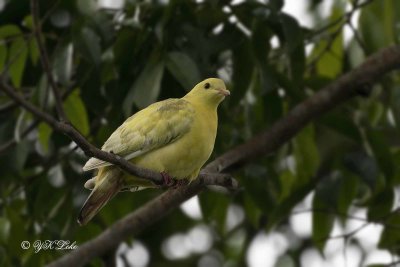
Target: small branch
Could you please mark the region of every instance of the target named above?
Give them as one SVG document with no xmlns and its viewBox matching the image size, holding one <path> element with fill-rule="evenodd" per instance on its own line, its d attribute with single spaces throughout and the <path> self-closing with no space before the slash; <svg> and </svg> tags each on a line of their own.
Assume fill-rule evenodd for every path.
<svg viewBox="0 0 400 267">
<path fill-rule="evenodd" d="M 354 220 L 365 222 L 367 222 L 369 221 L 365 218 L 352 215 L 346 213 L 342 213 L 337 211 L 322 209 L 315 209 L 311 208 L 309 209 L 299 210 L 291 212 L 290 215 L 295 215 L 307 213 L 323 213 L 335 215 L 340 216 L 346 217 L 344 218 Z"/>
<path fill-rule="evenodd" d="M 311 33 L 311 34 L 310 38 L 314 38 L 314 37 L 319 35 L 323 33 L 329 29 L 336 26 L 341 23 L 344 22 L 349 21 L 352 16 L 354 13 L 356 11 L 372 3 L 375 0 L 368 0 L 364 2 L 360 4 L 359 4 L 357 0 L 354 4 L 353 2 L 353 8 L 349 11 L 345 13 L 341 16 L 328 24 L 322 27 Z M 343 25 L 339 26 L 342 27 Z"/>
<path fill-rule="evenodd" d="M 12 147 L 17 144 L 17 139 L 16 141 L 14 137 L 13 138 L 7 141 L 0 145 L 0 155 Z M 26 136 L 31 132 L 36 129 L 36 128 L 39 124 L 41 120 L 37 119 L 35 119 L 23 132 L 21 135 L 22 138 Z M 73 91 L 75 86 L 71 86 L 71 88 L 63 93 L 62 98 L 63 100 L 67 98 Z M 10 105 L 13 104 L 13 108 L 19 106 L 17 102 L 13 101 Z M 28 99 L 28 95 L 24 98 Z M 0 78 L 1 80 L 1 76 L 0 74 Z M 2 112 L 1 108 L 0 111 L 1 112 Z"/>
<path fill-rule="evenodd" d="M 49 83 L 54 95 L 56 103 L 56 109 L 59 117 L 59 121 L 68 122 L 64 109 L 60 91 L 54 78 L 51 69 L 47 52 L 43 42 L 41 27 L 39 20 L 39 11 L 38 0 L 31 0 L 31 11 L 33 23 L 33 31 L 36 41 L 38 45 L 40 58 L 42 66 L 47 76 Z"/>
<path fill-rule="evenodd" d="M 47 113 L 41 110 L 26 100 L 19 94 L 12 87 L 5 83 L 4 78 L 0 76 L 0 89 L 4 91 L 7 95 L 20 105 L 39 119 L 43 121 L 53 128 L 54 130 L 66 135 L 80 147 L 88 157 L 94 157 L 111 163 L 118 166 L 118 167 L 132 175 L 147 179 L 156 184 L 162 184 L 163 179 L 160 173 L 145 169 L 135 166 L 124 159 L 116 155 L 100 150 L 91 144 L 71 125 L 63 121 L 58 121 Z"/>
<path fill-rule="evenodd" d="M 352 31 L 354 35 L 354 37 L 357 42 L 364 53 L 365 54 L 367 54 L 367 48 L 358 31 L 354 26 L 350 20 L 348 23 L 347 23 L 350 28 Z"/>
<path fill-rule="evenodd" d="M 328 236 L 324 238 L 320 238 L 322 239 L 315 241 L 318 243 L 323 242 L 327 240 L 338 239 L 342 239 L 342 238 L 346 240 L 355 235 L 366 227 L 371 223 L 368 222 L 366 223 L 365 223 L 351 231 L 346 233 L 333 236 Z"/>
<path fill-rule="evenodd" d="M 6 103 L 1 105 L 0 108 L 0 113 L 5 113 L 12 110 L 16 107 L 19 106 L 14 102 L 8 102 Z"/>
<path fill-rule="evenodd" d="M 1 155 L 7 150 L 17 144 L 17 140 L 14 138 L 13 138 L 8 141 L 0 145 L 0 155 Z M 40 120 L 36 119 L 22 132 L 21 137 L 22 138 L 24 138 L 26 136 L 38 126 L 40 122 Z"/>
</svg>

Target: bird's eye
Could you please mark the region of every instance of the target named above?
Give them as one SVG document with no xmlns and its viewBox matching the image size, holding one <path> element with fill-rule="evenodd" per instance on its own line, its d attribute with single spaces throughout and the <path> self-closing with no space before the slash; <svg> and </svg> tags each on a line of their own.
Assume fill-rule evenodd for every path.
<svg viewBox="0 0 400 267">
<path fill-rule="evenodd" d="M 205 83 L 204 87 L 205 89 L 209 89 L 211 85 L 209 84 L 211 83 Z"/>
</svg>

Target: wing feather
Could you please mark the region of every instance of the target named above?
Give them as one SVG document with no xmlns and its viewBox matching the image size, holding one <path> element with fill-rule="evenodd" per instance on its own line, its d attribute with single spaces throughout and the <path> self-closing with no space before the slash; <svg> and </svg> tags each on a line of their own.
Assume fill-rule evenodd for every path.
<svg viewBox="0 0 400 267">
<path fill-rule="evenodd" d="M 129 118 L 118 128 L 111 135 L 102 147 L 102 150 L 116 154 L 128 160 L 132 159 L 150 151 L 174 142 L 185 134 L 190 130 L 194 116 L 194 109 L 189 102 L 183 99 L 168 99 L 163 101 L 155 103 L 133 115 Z M 95 169 L 102 167 L 111 165 L 110 163 L 94 158 L 90 158 L 82 169 L 85 171 Z"/>
</svg>

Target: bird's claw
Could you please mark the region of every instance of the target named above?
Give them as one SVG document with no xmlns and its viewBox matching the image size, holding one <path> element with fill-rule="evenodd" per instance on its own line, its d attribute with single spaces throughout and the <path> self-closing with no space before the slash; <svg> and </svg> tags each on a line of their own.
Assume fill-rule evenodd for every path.
<svg viewBox="0 0 400 267">
<path fill-rule="evenodd" d="M 173 178 L 171 178 L 171 176 L 167 173 L 164 171 L 159 173 L 161 174 L 161 175 L 163 179 L 163 183 L 162 186 L 171 186 L 175 184 L 175 182 Z"/>
<path fill-rule="evenodd" d="M 174 188 L 175 189 L 186 185 L 190 182 L 186 179 L 176 179 L 172 178 L 169 174 L 164 171 L 160 173 L 163 179 L 163 182 L 161 186 L 165 186 Z"/>
</svg>

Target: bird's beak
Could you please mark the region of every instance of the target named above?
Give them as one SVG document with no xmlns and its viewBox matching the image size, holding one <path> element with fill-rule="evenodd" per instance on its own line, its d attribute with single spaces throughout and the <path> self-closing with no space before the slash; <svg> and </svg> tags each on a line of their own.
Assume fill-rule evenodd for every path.
<svg viewBox="0 0 400 267">
<path fill-rule="evenodd" d="M 230 91 L 225 89 L 217 89 L 217 90 L 219 93 L 220 94 L 224 96 L 229 96 L 230 95 Z"/>
</svg>

